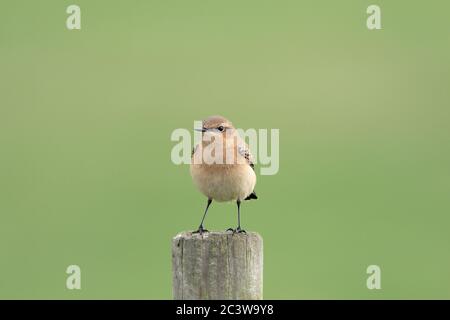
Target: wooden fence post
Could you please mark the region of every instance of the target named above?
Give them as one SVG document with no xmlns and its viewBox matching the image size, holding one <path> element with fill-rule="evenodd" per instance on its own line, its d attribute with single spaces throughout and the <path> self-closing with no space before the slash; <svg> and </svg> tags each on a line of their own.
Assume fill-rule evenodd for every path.
<svg viewBox="0 0 450 320">
<path fill-rule="evenodd" d="M 173 299 L 197 299 L 201 300 L 232 299 L 262 299 L 263 255 L 263 242 L 260 235 L 253 232 L 234 234 L 230 232 L 210 232 L 201 234 L 193 234 L 189 232 L 182 232 L 175 236 L 172 241 Z"/>
</svg>

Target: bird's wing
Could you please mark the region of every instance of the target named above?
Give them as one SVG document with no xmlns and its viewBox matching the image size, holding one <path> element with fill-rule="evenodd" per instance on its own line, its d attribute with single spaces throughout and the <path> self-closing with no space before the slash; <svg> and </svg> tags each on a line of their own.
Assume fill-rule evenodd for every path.
<svg viewBox="0 0 450 320">
<path fill-rule="evenodd" d="M 248 145 L 244 144 L 243 144 L 239 146 L 238 149 L 239 154 L 245 158 L 247 162 L 254 171 L 254 164 L 253 157 L 250 152 Z"/>
<path fill-rule="evenodd" d="M 251 154 L 250 150 L 247 144 L 244 144 L 237 148 L 240 154 L 240 155 L 244 157 L 251 168 L 255 171 L 254 165 L 253 158 Z M 258 199 L 258 197 L 253 189 L 253 192 L 244 199 L 245 200 Z"/>
<path fill-rule="evenodd" d="M 193 157 L 198 147 L 198 143 L 196 146 L 194 146 L 193 150 L 192 148 L 191 159 Z"/>
</svg>

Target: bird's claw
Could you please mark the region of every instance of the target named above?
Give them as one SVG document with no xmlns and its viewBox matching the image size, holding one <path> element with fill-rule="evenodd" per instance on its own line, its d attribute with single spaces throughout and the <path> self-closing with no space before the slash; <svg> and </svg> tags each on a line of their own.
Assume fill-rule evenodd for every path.
<svg viewBox="0 0 450 320">
<path fill-rule="evenodd" d="M 235 229 L 231 228 L 229 228 L 225 231 L 229 232 L 227 231 L 232 231 L 233 235 L 235 233 L 245 233 L 246 235 L 246 231 L 242 229 L 239 227 Z"/>
<path fill-rule="evenodd" d="M 203 226 L 201 226 L 198 228 L 199 229 L 191 233 L 195 234 L 197 233 L 201 235 L 206 232 L 210 232 L 208 230 L 203 228 Z"/>
</svg>

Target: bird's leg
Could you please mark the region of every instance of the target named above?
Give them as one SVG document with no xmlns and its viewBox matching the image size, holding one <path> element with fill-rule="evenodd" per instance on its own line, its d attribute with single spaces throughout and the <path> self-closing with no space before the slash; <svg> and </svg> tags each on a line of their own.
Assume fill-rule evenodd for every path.
<svg viewBox="0 0 450 320">
<path fill-rule="evenodd" d="M 240 207 L 241 201 L 239 200 L 237 200 L 238 215 L 238 227 L 236 229 L 232 229 L 232 228 L 227 229 L 227 231 L 232 231 L 234 233 L 246 233 L 246 231 L 242 229 L 241 230 L 240 223 Z"/>
<path fill-rule="evenodd" d="M 241 201 L 239 200 L 237 200 L 238 214 L 238 226 L 236 230 L 237 233 L 246 233 L 246 231 L 242 229 L 241 230 L 240 223 L 240 207 Z"/>
<path fill-rule="evenodd" d="M 197 233 L 202 234 L 203 232 L 207 232 L 209 231 L 203 228 L 203 223 L 205 218 L 208 211 L 208 209 L 211 203 L 212 203 L 212 199 L 208 199 L 206 208 L 202 219 L 199 227 L 198 230 L 193 232 L 193 233 Z"/>
</svg>

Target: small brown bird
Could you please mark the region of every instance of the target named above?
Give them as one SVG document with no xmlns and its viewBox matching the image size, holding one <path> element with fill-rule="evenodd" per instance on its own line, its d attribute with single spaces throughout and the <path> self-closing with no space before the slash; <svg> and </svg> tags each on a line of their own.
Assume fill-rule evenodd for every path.
<svg viewBox="0 0 450 320">
<path fill-rule="evenodd" d="M 250 151 L 247 145 L 240 136 L 230 121 L 221 116 L 212 116 L 202 121 L 202 128 L 194 129 L 202 132 L 202 141 L 192 150 L 191 164 L 190 169 L 193 181 L 199 190 L 208 198 L 206 207 L 199 227 L 196 233 L 200 233 L 207 232 L 203 225 L 209 207 L 213 200 L 219 202 L 236 201 L 238 212 L 238 225 L 236 229 L 229 228 L 228 231 L 240 233 L 246 231 L 241 229 L 240 220 L 240 206 L 242 200 L 258 199 L 254 190 L 256 182 L 256 175 L 254 169 L 254 165 Z"/>
</svg>

